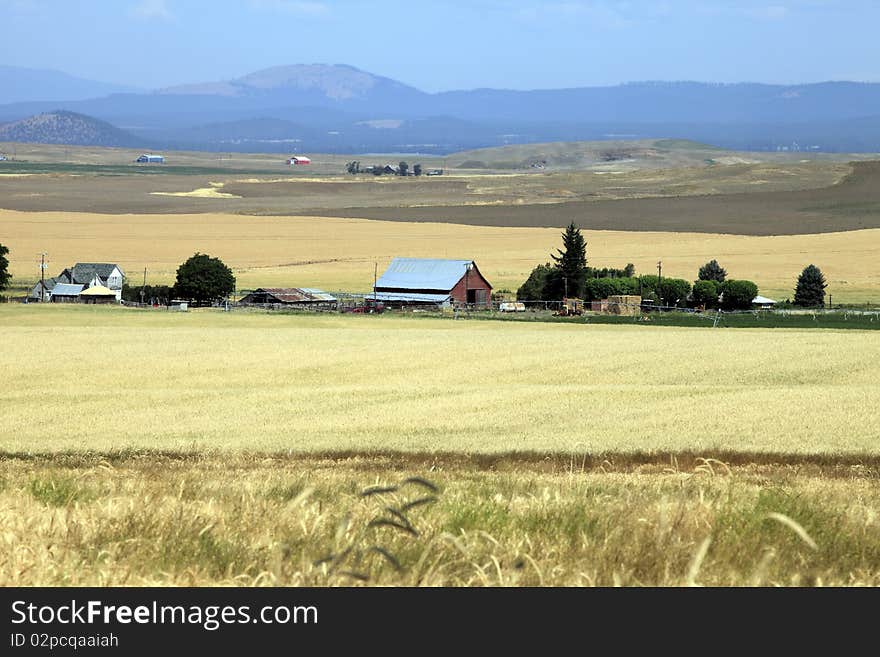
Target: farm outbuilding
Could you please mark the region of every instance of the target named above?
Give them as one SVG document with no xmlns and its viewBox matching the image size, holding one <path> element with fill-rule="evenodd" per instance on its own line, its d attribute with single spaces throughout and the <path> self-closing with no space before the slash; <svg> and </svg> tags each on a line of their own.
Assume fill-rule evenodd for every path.
<svg viewBox="0 0 880 657">
<path fill-rule="evenodd" d="M 415 305 L 446 305 L 452 302 L 486 307 L 490 305 L 492 286 L 480 272 L 473 260 L 422 259 L 418 258 L 395 258 L 377 282 L 375 292 L 375 301 L 394 306 Z"/>
<path fill-rule="evenodd" d="M 775 308 L 776 301 L 759 295 L 755 297 L 752 301 L 752 306 L 757 309 L 769 310 Z"/>
<path fill-rule="evenodd" d="M 291 166 L 300 165 L 311 165 L 311 159 L 305 156 L 291 156 L 286 163 Z"/>
<path fill-rule="evenodd" d="M 79 296 L 79 300 L 84 303 L 94 304 L 113 303 L 117 302 L 116 292 L 102 285 L 96 285 L 82 291 Z"/>
<path fill-rule="evenodd" d="M 337 303 L 336 297 L 319 289 L 311 288 L 258 288 L 241 299 L 240 303 L 250 305 L 283 305 L 314 308 L 335 308 Z"/>
<path fill-rule="evenodd" d="M 52 290 L 50 294 L 50 301 L 56 303 L 74 303 L 79 301 L 79 297 L 85 286 L 80 284 L 61 283 L 57 283 Z"/>
</svg>

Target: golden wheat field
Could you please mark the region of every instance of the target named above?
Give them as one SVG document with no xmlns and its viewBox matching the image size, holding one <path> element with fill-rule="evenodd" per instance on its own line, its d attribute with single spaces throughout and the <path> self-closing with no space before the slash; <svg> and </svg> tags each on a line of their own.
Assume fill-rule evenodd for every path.
<svg viewBox="0 0 880 657">
<path fill-rule="evenodd" d="M 482 463 L 444 457 L 286 457 L 282 455 L 192 455 L 133 454 L 56 457 L 0 457 L 0 585 L 126 586 L 161 585 L 405 586 L 880 585 L 880 497 L 877 462 L 867 465 L 756 464 L 729 467 L 712 459 L 628 467 L 611 458 L 586 465 L 579 459 L 493 460 Z"/>
<path fill-rule="evenodd" d="M 0 241 L 10 248 L 11 271 L 18 286 L 32 285 L 39 277 L 39 253 L 48 252 L 49 276 L 76 262 L 103 261 L 119 263 L 132 281 L 139 282 L 146 267 L 148 284 L 173 283 L 177 266 L 196 251 L 220 257 L 235 270 L 239 289 L 275 286 L 312 286 L 328 290 L 364 292 L 371 288 L 375 264 L 381 272 L 394 256 L 457 258 L 473 258 L 496 289 L 517 290 L 535 265 L 548 261 L 560 244 L 560 230 L 551 228 L 511 228 L 312 217 L 245 216 L 222 214 L 166 215 L 109 215 L 59 212 L 29 213 L 0 210 Z M 657 261 L 663 261 L 663 275 L 693 280 L 700 265 L 717 258 L 732 277 L 757 281 L 761 294 L 781 299 L 792 296 L 797 275 L 810 262 L 823 269 L 835 302 L 876 302 L 880 297 L 880 276 L 874 264 L 880 247 L 880 229 L 836 233 L 764 237 L 704 234 L 607 231 L 585 231 L 590 265 L 622 267 L 632 261 L 640 273 L 656 273 Z"/>
<path fill-rule="evenodd" d="M 874 454 L 880 444 L 880 335 L 874 330 L 698 329 L 476 321 L 393 316 L 302 316 L 206 310 L 186 313 L 87 306 L 69 307 L 9 304 L 0 308 L 4 347 L 0 352 L 0 368 L 4 373 L 0 449 L 10 452 L 110 451 L 118 449 L 324 452 L 337 450 L 489 453 L 515 451 L 589 453 L 742 451 L 799 454 Z"/>
</svg>

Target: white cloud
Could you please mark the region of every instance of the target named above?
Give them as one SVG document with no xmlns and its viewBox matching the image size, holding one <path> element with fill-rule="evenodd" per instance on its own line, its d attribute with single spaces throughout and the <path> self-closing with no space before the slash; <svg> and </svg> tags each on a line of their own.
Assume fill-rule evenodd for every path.
<svg viewBox="0 0 880 657">
<path fill-rule="evenodd" d="M 327 15 L 330 11 L 329 5 L 321 2 L 306 0 L 250 0 L 250 4 L 254 9 L 285 13 L 315 16 Z"/>
<path fill-rule="evenodd" d="M 141 0 L 130 11 L 131 15 L 136 18 L 142 20 L 152 20 L 167 21 L 173 18 L 172 14 L 167 4 L 166 0 Z"/>
</svg>

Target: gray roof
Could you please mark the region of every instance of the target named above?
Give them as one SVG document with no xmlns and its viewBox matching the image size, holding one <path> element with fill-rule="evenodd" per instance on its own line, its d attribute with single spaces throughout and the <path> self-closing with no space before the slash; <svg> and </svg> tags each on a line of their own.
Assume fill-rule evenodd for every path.
<svg viewBox="0 0 880 657">
<path fill-rule="evenodd" d="M 458 283 L 465 274 L 467 268 L 474 261 L 468 260 L 424 259 L 416 258 L 394 258 L 388 268 L 378 280 L 376 284 L 376 288 L 384 288 L 422 290 L 434 290 L 449 291 Z"/>
<path fill-rule="evenodd" d="M 319 303 L 336 302 L 337 300 L 334 296 L 321 290 L 314 288 L 258 288 L 242 299 L 242 302 L 249 303 L 255 299 L 271 297 L 282 303 Z"/>
<path fill-rule="evenodd" d="M 77 284 L 57 283 L 52 290 L 52 296 L 78 296 L 84 288 L 85 285 Z"/>
<path fill-rule="evenodd" d="M 85 284 L 89 283 L 96 274 L 102 281 L 106 281 L 117 265 L 110 263 L 76 263 L 73 268 L 72 271 L 74 281 Z"/>
<path fill-rule="evenodd" d="M 59 281 L 54 277 L 50 277 L 52 278 L 47 278 L 43 280 L 45 290 L 50 291 L 54 288 Z M 33 289 L 36 289 L 40 284 L 39 279 L 35 284 Z"/>
</svg>

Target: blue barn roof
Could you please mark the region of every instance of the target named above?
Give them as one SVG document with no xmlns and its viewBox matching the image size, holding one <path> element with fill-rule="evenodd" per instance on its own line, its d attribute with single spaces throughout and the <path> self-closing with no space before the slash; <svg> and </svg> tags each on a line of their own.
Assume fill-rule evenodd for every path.
<svg viewBox="0 0 880 657">
<path fill-rule="evenodd" d="M 385 288 L 421 290 L 434 290 L 449 291 L 458 283 L 465 274 L 467 266 L 472 264 L 472 260 L 423 259 L 417 258 L 394 258 L 390 265 L 376 283 L 376 287 L 380 289 Z"/>
</svg>

